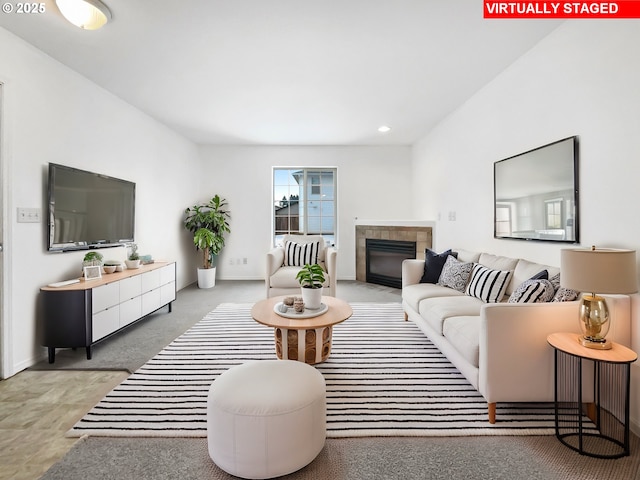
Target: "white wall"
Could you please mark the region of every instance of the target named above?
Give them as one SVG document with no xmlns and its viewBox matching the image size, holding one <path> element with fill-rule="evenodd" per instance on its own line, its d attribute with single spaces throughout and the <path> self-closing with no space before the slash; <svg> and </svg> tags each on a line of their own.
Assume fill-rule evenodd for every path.
<svg viewBox="0 0 640 480">
<path fill-rule="evenodd" d="M 640 225 L 636 211 L 640 201 L 639 177 L 640 127 L 640 57 L 635 50 L 640 41 L 640 29 L 637 21 L 567 21 L 452 114 L 413 148 L 413 205 L 417 218 L 441 218 L 435 230 L 435 247 L 440 250 L 453 246 L 523 257 L 548 264 L 560 265 L 560 249 L 567 245 L 493 239 L 493 162 L 547 143 L 576 134 L 580 136 L 580 236 L 582 245 L 632 248 L 640 251 Z M 633 365 L 632 420 L 640 432 L 640 366 Z M 632 321 L 632 349 L 640 352 L 640 321 L 636 299 Z M 456 211 L 456 221 L 448 221 L 448 211 Z M 426 177 L 446 180 L 424 182 Z"/>
<path fill-rule="evenodd" d="M 271 228 L 272 205 L 271 188 L 273 166 L 309 167 L 313 166 L 337 167 L 338 193 L 338 279 L 355 279 L 355 217 L 377 220 L 389 220 L 411 217 L 410 174 L 410 147 L 271 147 L 267 146 L 241 147 L 202 146 L 200 150 L 203 161 L 202 177 L 207 179 L 202 187 L 200 200 L 206 200 L 217 193 L 228 200 L 232 218 L 231 227 L 232 231 L 220 259 L 218 275 L 220 279 L 263 279 L 265 274 L 266 254 L 272 243 Z M 248 258 L 247 265 L 229 265 L 229 259 Z"/>
<path fill-rule="evenodd" d="M 5 237 L 4 269 L 8 295 L 3 300 L 7 336 L 2 339 L 4 376 L 9 376 L 35 363 L 45 352 L 36 342 L 36 305 L 39 288 L 48 283 L 78 276 L 84 252 L 50 254 L 45 251 L 46 175 L 48 162 L 53 162 L 98 172 L 136 182 L 136 239 L 142 253 L 148 253 L 159 259 L 169 259 L 178 261 L 178 289 L 192 281 L 190 266 L 184 261 L 189 246 L 181 225 L 183 209 L 192 201 L 199 163 L 197 147 L 172 131 L 6 31 L 0 27 L 0 83 L 4 84 L 3 128 L 0 149 L 3 161 L 2 184 L 8 217 L 4 219 Z M 17 207 L 40 208 L 44 219 L 39 223 L 17 223 Z M 106 258 L 125 258 L 124 248 L 104 251 Z"/>
</svg>

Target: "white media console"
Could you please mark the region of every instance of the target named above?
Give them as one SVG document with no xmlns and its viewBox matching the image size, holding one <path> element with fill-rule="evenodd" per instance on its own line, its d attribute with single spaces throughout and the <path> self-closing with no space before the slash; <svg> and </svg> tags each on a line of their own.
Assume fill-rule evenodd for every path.
<svg viewBox="0 0 640 480">
<path fill-rule="evenodd" d="M 176 262 L 158 262 L 135 269 L 128 269 L 110 274 L 104 274 L 100 279 L 83 281 L 58 287 L 48 286 L 41 288 L 42 307 L 40 321 L 41 344 L 48 348 L 49 363 L 55 362 L 55 349 L 85 347 L 87 359 L 91 359 L 91 346 L 99 341 L 167 305 L 171 313 L 171 303 L 176 299 Z"/>
</svg>

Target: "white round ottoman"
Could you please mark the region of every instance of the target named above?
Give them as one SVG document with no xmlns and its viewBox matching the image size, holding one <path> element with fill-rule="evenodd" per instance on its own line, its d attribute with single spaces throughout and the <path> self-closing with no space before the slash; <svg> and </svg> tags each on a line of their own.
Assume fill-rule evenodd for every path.
<svg viewBox="0 0 640 480">
<path fill-rule="evenodd" d="M 209 390 L 207 412 L 208 449 L 211 459 L 226 472 L 242 478 L 255 479 L 271 478 L 291 473 L 309 464 L 323 448 L 326 436 L 326 388 L 324 378 L 315 368 L 303 362 L 287 360 L 259 360 L 233 367 L 222 374 L 213 382 Z"/>
</svg>

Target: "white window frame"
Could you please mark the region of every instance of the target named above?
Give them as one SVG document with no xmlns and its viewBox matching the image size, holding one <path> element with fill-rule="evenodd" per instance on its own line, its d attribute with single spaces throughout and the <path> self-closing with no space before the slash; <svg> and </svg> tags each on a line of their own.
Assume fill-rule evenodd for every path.
<svg viewBox="0 0 640 480">
<path fill-rule="evenodd" d="M 272 166 L 271 185 L 272 189 L 271 196 L 271 232 L 272 244 L 276 246 L 279 242 L 276 232 L 276 216 L 274 206 L 276 201 L 275 197 L 276 181 L 275 175 L 277 170 L 300 170 L 303 174 L 302 186 L 307 184 L 308 174 L 312 173 L 329 172 L 333 172 L 333 234 L 321 233 L 330 244 L 337 245 L 338 233 L 338 211 L 337 207 L 338 199 L 338 183 L 337 179 L 338 173 L 338 168 L 334 166 L 319 167 L 315 166 L 308 167 L 286 166 Z M 300 226 L 298 233 L 307 234 L 309 227 L 308 203 L 315 200 L 305 198 L 305 193 L 302 188 L 299 192 L 299 201 L 305 203 L 301 207 L 305 213 L 302 216 L 304 224 Z M 311 185 L 309 182 L 310 189 L 316 189 L 316 185 Z"/>
</svg>

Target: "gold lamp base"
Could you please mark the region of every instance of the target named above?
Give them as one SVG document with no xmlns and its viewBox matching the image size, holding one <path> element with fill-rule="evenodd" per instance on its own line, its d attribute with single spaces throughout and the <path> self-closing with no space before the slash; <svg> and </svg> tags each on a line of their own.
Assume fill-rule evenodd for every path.
<svg viewBox="0 0 640 480">
<path fill-rule="evenodd" d="M 600 350 L 608 350 L 612 348 L 612 342 L 608 341 L 605 339 L 591 339 L 587 337 L 580 337 L 578 340 L 581 345 L 588 348 Z"/>
<path fill-rule="evenodd" d="M 612 342 L 608 341 L 604 338 L 608 333 L 610 326 L 610 317 L 608 307 L 604 298 L 594 294 L 582 296 L 579 314 L 582 334 L 579 341 L 584 347 L 601 350 L 607 350 L 612 348 Z"/>
</svg>

